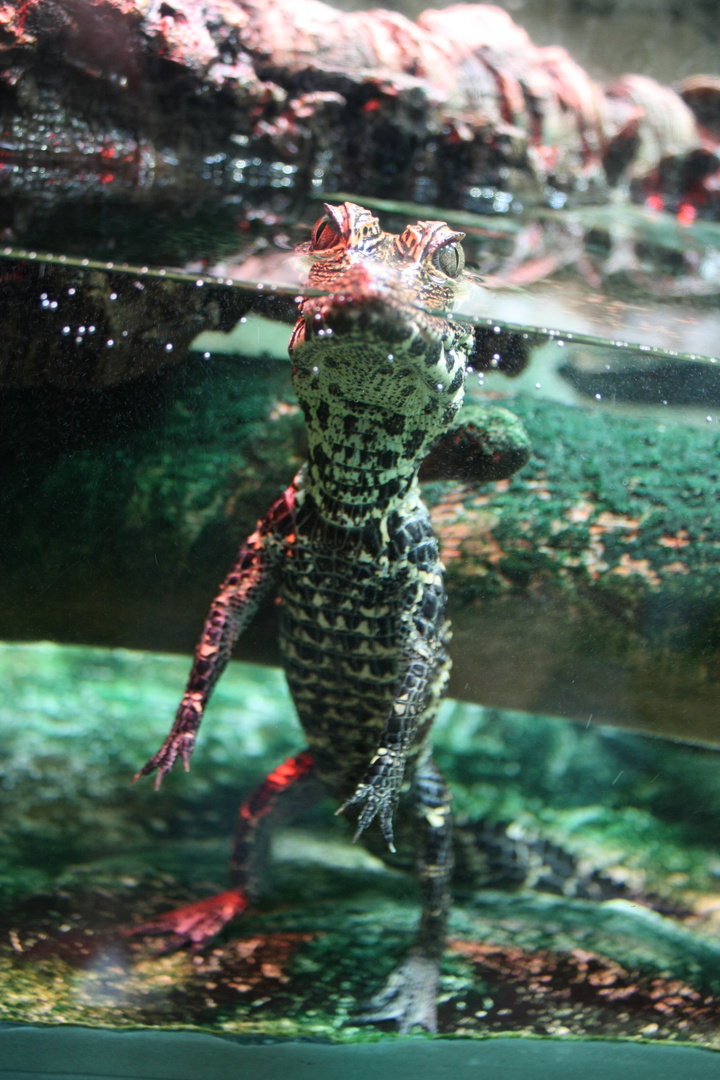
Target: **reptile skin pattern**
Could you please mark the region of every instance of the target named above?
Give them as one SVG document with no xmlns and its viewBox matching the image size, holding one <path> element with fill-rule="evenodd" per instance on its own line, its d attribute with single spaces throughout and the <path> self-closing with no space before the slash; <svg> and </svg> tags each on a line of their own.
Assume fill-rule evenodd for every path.
<svg viewBox="0 0 720 1080">
<path fill-rule="evenodd" d="M 312 799 L 329 794 L 356 819 L 356 839 L 366 832 L 372 846 L 383 835 L 386 855 L 409 849 L 421 883 L 422 913 L 416 940 L 409 954 L 368 1008 L 365 1020 L 395 1019 L 403 1032 L 418 1024 L 434 1031 L 438 971 L 450 902 L 451 822 L 449 792 L 432 759 L 428 735 L 451 670 L 442 563 L 418 482 L 418 468 L 436 441 L 454 425 L 463 397 L 473 330 L 450 316 L 463 272 L 462 235 L 441 222 L 418 222 L 397 235 L 386 233 L 368 210 L 348 202 L 326 208 L 302 251 L 310 262 L 307 291 L 323 293 L 305 297 L 290 343 L 293 386 L 307 422 L 309 461 L 247 539 L 210 609 L 187 686 L 168 739 L 138 775 L 156 772 L 158 784 L 179 756 L 187 768 L 206 703 L 238 637 L 260 606 L 275 594 L 280 599 L 280 641 L 288 683 L 307 739 L 307 749 L 276 769 L 241 808 L 232 860 L 233 888 L 220 896 L 166 915 L 142 930 L 174 934 L 197 944 L 206 941 L 258 894 L 270 831 Z"/>
</svg>

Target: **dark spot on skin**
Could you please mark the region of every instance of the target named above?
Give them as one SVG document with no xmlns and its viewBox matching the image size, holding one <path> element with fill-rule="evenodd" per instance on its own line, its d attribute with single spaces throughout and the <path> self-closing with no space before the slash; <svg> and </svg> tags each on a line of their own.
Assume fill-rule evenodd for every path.
<svg viewBox="0 0 720 1080">
<path fill-rule="evenodd" d="M 405 426 L 405 418 L 400 414 L 396 414 L 387 418 L 383 426 L 387 434 L 391 436 L 399 435 L 403 433 Z"/>
<path fill-rule="evenodd" d="M 463 368 L 461 366 L 456 373 L 449 387 L 449 393 L 454 393 L 461 388 L 464 382 L 465 373 Z"/>
<path fill-rule="evenodd" d="M 317 412 L 316 413 L 318 422 L 324 431 L 327 427 L 330 413 L 329 406 L 326 401 L 321 401 L 317 408 Z"/>
<path fill-rule="evenodd" d="M 429 343 L 426 349 L 424 360 L 427 367 L 436 366 L 440 358 L 442 350 L 442 346 L 439 342 Z"/>
<path fill-rule="evenodd" d="M 348 438 L 357 432 L 358 417 L 353 414 L 346 414 L 343 420 L 343 429 L 345 437 Z"/>
<path fill-rule="evenodd" d="M 424 441 L 425 433 L 423 429 L 415 429 L 410 432 L 408 437 L 403 441 L 403 450 L 408 458 L 413 457 L 417 452 Z"/>
</svg>

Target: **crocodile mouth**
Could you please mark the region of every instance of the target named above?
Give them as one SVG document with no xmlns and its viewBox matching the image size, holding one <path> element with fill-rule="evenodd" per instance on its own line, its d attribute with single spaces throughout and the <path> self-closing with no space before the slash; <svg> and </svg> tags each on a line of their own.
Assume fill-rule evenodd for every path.
<svg viewBox="0 0 720 1080">
<path fill-rule="evenodd" d="M 371 274 L 362 266 L 354 266 L 338 281 L 332 291 L 322 296 L 306 298 L 301 304 L 300 316 L 290 343 L 291 355 L 300 345 L 331 346 L 333 342 L 347 344 L 354 340 L 363 347 L 363 352 L 397 350 L 404 345 L 409 359 L 418 358 L 429 350 L 436 354 L 438 347 L 451 348 L 467 335 L 467 326 L 454 322 L 444 309 L 432 311 L 408 296 L 408 290 L 397 274 L 378 275 L 376 271 Z"/>
</svg>

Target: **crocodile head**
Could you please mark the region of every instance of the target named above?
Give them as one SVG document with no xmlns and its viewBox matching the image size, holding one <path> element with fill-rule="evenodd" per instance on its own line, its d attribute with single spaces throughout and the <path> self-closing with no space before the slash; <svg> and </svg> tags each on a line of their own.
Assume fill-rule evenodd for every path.
<svg viewBox="0 0 720 1080">
<path fill-rule="evenodd" d="M 384 232 L 377 219 L 367 210 L 348 201 L 337 207 L 325 205 L 326 214 L 315 224 L 310 242 L 299 249 L 311 259 L 307 289 L 322 290 L 322 295 L 306 297 L 300 304 L 300 315 L 290 341 L 294 388 L 305 414 L 309 434 L 311 463 L 325 454 L 339 461 L 339 446 L 354 443 L 368 453 L 374 445 L 389 452 L 403 472 L 415 469 L 435 440 L 452 422 L 463 400 L 468 354 L 473 344 L 471 327 L 453 320 L 451 310 L 461 286 L 464 259 L 460 242 L 464 236 L 440 221 L 418 222 L 397 235 Z"/>
</svg>

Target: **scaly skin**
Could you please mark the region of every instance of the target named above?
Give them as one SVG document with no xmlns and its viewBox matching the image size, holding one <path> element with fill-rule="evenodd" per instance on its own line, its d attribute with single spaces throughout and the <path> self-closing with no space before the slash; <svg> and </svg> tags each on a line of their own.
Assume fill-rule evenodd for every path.
<svg viewBox="0 0 720 1080">
<path fill-rule="evenodd" d="M 180 755 L 187 769 L 206 703 L 240 633 L 272 589 L 281 597 L 280 639 L 288 681 L 309 748 L 276 770 L 242 806 L 232 861 L 234 888 L 217 899 L 170 913 L 144 929 L 164 932 L 200 944 L 257 895 L 264 850 L 272 827 L 307 800 L 329 792 L 344 810 L 357 813 L 356 840 L 377 818 L 387 846 L 394 853 L 396 837 L 413 836 L 423 899 L 420 927 L 412 951 L 371 1004 L 366 1020 L 396 1019 L 402 1032 L 418 1024 L 434 1031 L 436 987 L 450 900 L 451 820 L 449 792 L 431 757 L 428 734 L 448 680 L 450 665 L 442 565 L 418 482 L 418 469 L 431 447 L 454 426 L 463 397 L 468 357 L 473 345 L 471 328 L 448 318 L 463 271 L 461 236 L 441 222 L 420 222 L 397 236 L 384 233 L 370 212 L 349 202 L 327 210 L 304 249 L 313 261 L 307 282 L 325 295 L 304 299 L 290 343 L 294 388 L 307 421 L 309 461 L 244 544 L 212 607 L 200 640 L 187 688 L 168 739 L 138 775 L 156 772 L 158 784 Z"/>
</svg>

